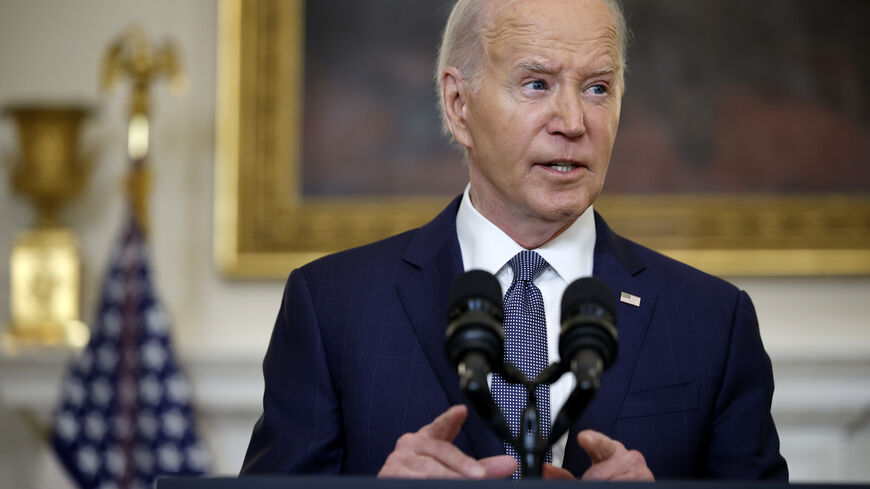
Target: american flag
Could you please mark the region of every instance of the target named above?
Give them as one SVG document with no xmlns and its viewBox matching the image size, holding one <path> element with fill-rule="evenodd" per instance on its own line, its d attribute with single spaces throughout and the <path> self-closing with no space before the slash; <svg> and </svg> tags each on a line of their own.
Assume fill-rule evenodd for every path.
<svg viewBox="0 0 870 489">
<path fill-rule="evenodd" d="M 134 489 L 151 487 L 157 475 L 197 475 L 208 471 L 211 456 L 198 438 L 194 428 L 190 386 L 173 355 L 170 343 L 168 315 L 158 301 L 151 282 L 147 246 L 136 220 L 131 217 L 112 255 L 90 341 L 81 354 L 72 361 L 62 386 L 61 401 L 55 416 L 52 440 L 56 454 L 80 488 Z"/>
</svg>

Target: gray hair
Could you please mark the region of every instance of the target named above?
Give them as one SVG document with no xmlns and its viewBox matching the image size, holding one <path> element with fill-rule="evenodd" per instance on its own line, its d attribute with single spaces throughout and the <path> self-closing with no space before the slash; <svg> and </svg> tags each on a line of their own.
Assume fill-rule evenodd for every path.
<svg viewBox="0 0 870 489">
<path fill-rule="evenodd" d="M 439 50 L 435 75 L 436 88 L 439 100 L 438 105 L 442 121 L 442 132 L 449 134 L 443 111 L 443 103 L 441 92 L 441 76 L 446 66 L 454 66 L 460 71 L 473 89 L 477 88 L 482 65 L 483 49 L 481 32 L 484 20 L 491 12 L 486 7 L 492 3 L 485 0 L 458 0 L 451 11 L 444 30 Z M 623 76 L 626 68 L 627 27 L 620 0 L 603 0 L 610 10 L 617 30 L 619 55 Z"/>
</svg>

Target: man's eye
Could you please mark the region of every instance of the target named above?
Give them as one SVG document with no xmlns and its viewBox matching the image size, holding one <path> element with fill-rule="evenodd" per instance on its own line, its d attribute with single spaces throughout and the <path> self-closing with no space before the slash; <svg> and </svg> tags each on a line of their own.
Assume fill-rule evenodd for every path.
<svg viewBox="0 0 870 489">
<path fill-rule="evenodd" d="M 533 90 L 544 90 L 547 88 L 547 84 L 544 81 L 540 80 L 537 80 L 529 82 L 525 85 Z"/>
<path fill-rule="evenodd" d="M 597 95 L 603 95 L 607 93 L 607 88 L 605 85 L 601 84 L 597 84 L 592 86 L 588 89 L 594 94 Z"/>
</svg>

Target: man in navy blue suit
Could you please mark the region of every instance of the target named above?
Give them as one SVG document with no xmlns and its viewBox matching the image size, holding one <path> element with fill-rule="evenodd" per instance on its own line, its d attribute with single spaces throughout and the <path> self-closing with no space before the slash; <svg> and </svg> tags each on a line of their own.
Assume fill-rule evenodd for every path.
<svg viewBox="0 0 870 489">
<path fill-rule="evenodd" d="M 518 464 L 479 417 L 464 407 L 457 376 L 444 357 L 445 320 L 449 285 L 463 270 L 482 269 L 494 273 L 506 290 L 515 278 L 510 259 L 532 249 L 546 264 L 533 281 L 543 298 L 548 361 L 557 361 L 559 299 L 569 282 L 590 275 L 604 280 L 618 295 L 619 354 L 591 405 L 566 437 L 555 444 L 545 477 L 614 480 L 715 477 L 788 479 L 770 409 L 773 381 L 770 362 L 762 346 L 754 310 L 748 296 L 727 283 L 662 256 L 614 234 L 591 207 L 602 188 L 618 126 L 624 85 L 626 28 L 616 0 L 459 0 L 450 15 L 439 55 L 437 78 L 445 128 L 466 151 L 470 182 L 464 193 L 427 225 L 377 243 L 325 257 L 291 273 L 264 364 L 264 412 L 255 427 L 242 473 L 368 473 L 386 477 L 495 478 L 511 476 Z M 569 375 L 550 387 L 551 417 L 574 387 Z"/>
</svg>

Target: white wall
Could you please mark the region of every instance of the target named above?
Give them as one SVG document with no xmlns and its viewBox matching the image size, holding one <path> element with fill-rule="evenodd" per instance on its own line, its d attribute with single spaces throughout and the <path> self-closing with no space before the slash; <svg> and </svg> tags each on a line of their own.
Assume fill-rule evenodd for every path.
<svg viewBox="0 0 870 489">
<path fill-rule="evenodd" d="M 126 169 L 124 124 L 128 91 L 125 86 L 108 95 L 99 94 L 97 80 L 103 48 L 134 20 L 156 39 L 172 38 L 178 45 L 191 81 L 191 91 L 181 99 L 171 98 L 165 82 L 153 89 L 153 111 L 152 166 L 155 178 L 152 195 L 153 249 L 158 287 L 179 325 L 176 335 L 183 346 L 261 350 L 280 299 L 281 284 L 274 282 L 253 283 L 223 282 L 214 271 L 211 256 L 213 181 L 217 2 L 209 0 L 178 2 L 163 0 L 143 2 L 110 0 L 79 2 L 40 0 L 32 2 L 0 0 L 0 105 L 31 100 L 73 100 L 93 104 L 97 110 L 86 129 L 83 145 L 95 152 L 94 171 L 87 193 L 71 204 L 61 219 L 80 236 L 84 266 L 84 314 L 93 310 L 107 254 L 123 220 L 123 196 L 120 185 Z M 7 257 L 15 232 L 31 224 L 32 208 L 10 192 L 5 170 L 0 191 L 0 255 Z M 15 133 L 11 119 L 0 121 L 0 156 L 16 150 Z M 0 313 L 8 314 L 8 263 L 0 264 Z"/>
<path fill-rule="evenodd" d="M 98 109 L 83 135 L 85 146 L 95 152 L 94 170 L 87 193 L 70 205 L 61 220 L 80 237 L 84 264 L 83 309 L 86 321 L 91 318 L 108 252 L 123 219 L 123 196 L 119 185 L 126 168 L 124 145 L 126 88 L 105 96 L 97 92 L 97 76 L 102 49 L 133 20 L 156 39 L 171 38 L 178 44 L 192 84 L 190 92 L 181 99 L 171 99 L 165 83 L 155 87 L 153 103 L 154 116 L 152 164 L 155 176 L 152 198 L 153 259 L 158 287 L 175 320 L 175 342 L 190 366 L 202 403 L 223 408 L 206 413 L 201 422 L 224 474 L 237 470 L 256 411 L 261 383 L 257 370 L 281 296 L 281 282 L 228 282 L 218 275 L 212 262 L 212 227 L 217 3 L 213 0 L 177 1 L 92 0 L 77 3 L 66 0 L 0 0 L 0 105 L 31 100 L 74 100 L 92 104 Z M 766 344 L 774 360 L 778 382 L 785 390 L 776 397 L 785 455 L 803 462 L 791 466 L 798 479 L 870 480 L 865 462 L 870 456 L 870 431 L 866 413 L 844 425 L 829 413 L 809 418 L 799 407 L 814 400 L 808 385 L 823 388 L 827 380 L 812 372 L 831 372 L 832 382 L 838 382 L 840 370 L 861 369 L 870 362 L 870 322 L 868 318 L 870 278 L 743 279 L 736 282 L 750 292 L 757 307 Z M 29 424 L 22 424 L 18 403 L 0 400 L 0 487 L 58 486 L 62 477 L 51 469 L 51 457 L 38 445 L 38 434 Z M 0 257 L 7 257 L 16 232 L 30 225 L 33 217 L 30 207 L 10 192 L 4 165 L 0 165 Z M 0 258 L 0 322 L 9 317 L 8 260 Z M 11 120 L 0 121 L 0 159 L 16 148 Z M 800 370 L 807 361 L 823 365 L 818 369 Z M 238 393 L 225 385 L 247 385 L 247 390 Z M 816 376 L 818 383 L 805 385 L 803 379 Z M 47 392 L 52 392 L 54 379 L 46 379 Z M 857 407 L 867 406 L 860 397 L 852 400 Z M 236 383 L 220 384 L 223 377 Z"/>
<path fill-rule="evenodd" d="M 128 89 L 124 87 L 107 96 L 98 93 L 98 77 L 102 52 L 109 42 L 135 21 L 156 40 L 171 38 L 179 47 L 192 89 L 181 99 L 171 98 L 165 81 L 153 89 L 152 167 L 155 177 L 151 199 L 153 235 L 152 248 L 157 287 L 174 318 L 176 346 L 188 362 L 198 385 L 209 384 L 196 378 L 197 366 L 219 359 L 235 359 L 254 392 L 237 393 L 255 408 L 262 388 L 256 365 L 261 360 L 280 301 L 282 286 L 280 282 L 229 282 L 216 273 L 211 257 L 213 187 L 217 2 L 213 0 L 178 1 L 91 0 L 73 3 L 66 0 L 0 0 L 0 106 L 29 101 L 73 101 L 91 104 L 96 110 L 83 137 L 84 147 L 96 153 L 93 159 L 94 171 L 86 193 L 70 205 L 60 219 L 80 237 L 83 262 L 83 313 L 87 322 L 93 315 L 108 254 L 124 219 L 122 179 L 126 171 L 125 124 Z M 34 426 L 22 424 L 18 404 L 0 400 L 0 487 L 57 487 L 59 475 L 51 469 L 52 457 L 37 449 Z M 15 234 L 33 223 L 32 207 L 10 191 L 6 169 L 9 154 L 17 149 L 13 122 L 0 118 L 0 286 L 0 325 L 9 318 L 9 255 Z M 223 473 L 237 472 L 256 415 L 252 409 L 234 410 L 231 417 L 207 415 L 200 421 Z M 211 391 L 231 398 L 235 393 L 217 385 Z M 52 391 L 55 378 L 46 379 Z"/>
<path fill-rule="evenodd" d="M 760 278 L 731 280 L 751 294 L 757 310 L 763 339 L 773 362 L 776 387 L 773 403 L 773 413 L 780 435 L 783 454 L 789 462 L 792 481 L 870 481 L 870 401 L 870 278 L 819 278 L 787 279 Z"/>
</svg>

